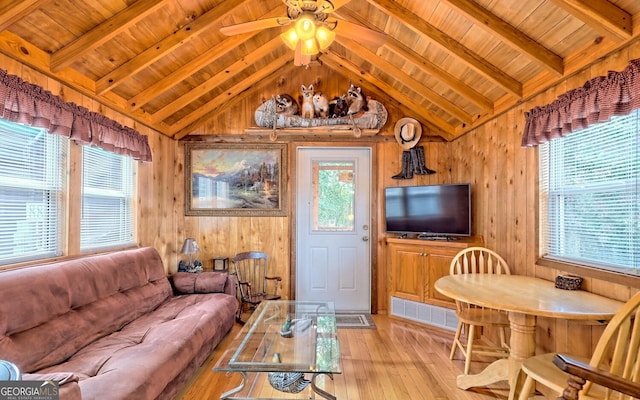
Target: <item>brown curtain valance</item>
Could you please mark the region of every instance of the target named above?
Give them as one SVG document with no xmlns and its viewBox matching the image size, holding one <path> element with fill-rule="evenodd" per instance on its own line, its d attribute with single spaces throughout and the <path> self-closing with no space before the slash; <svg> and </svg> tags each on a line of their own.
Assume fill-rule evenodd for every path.
<svg viewBox="0 0 640 400">
<path fill-rule="evenodd" d="M 553 102 L 544 106 L 536 107 L 525 113 L 526 123 L 522 141 L 522 147 L 534 146 L 565 135 L 577 130 L 585 128 L 594 123 L 609 121 L 612 116 L 626 115 L 640 107 L 640 59 L 630 61 L 629 65 L 621 72 L 610 71 L 607 76 L 597 77 L 588 81 L 581 87 L 570 91 L 560 96 Z"/>
<path fill-rule="evenodd" d="M 117 122 L 107 117 L 70 102 L 64 102 L 60 97 L 55 95 L 39 86 L 26 82 L 17 76 L 8 74 L 5 70 L 0 69 L 0 118 L 10 121 L 47 129 L 49 133 L 65 136 L 81 144 L 93 145 L 114 153 L 131 156 L 134 160 L 151 161 L 152 157 L 147 137 L 131 128 L 123 126 Z"/>
</svg>

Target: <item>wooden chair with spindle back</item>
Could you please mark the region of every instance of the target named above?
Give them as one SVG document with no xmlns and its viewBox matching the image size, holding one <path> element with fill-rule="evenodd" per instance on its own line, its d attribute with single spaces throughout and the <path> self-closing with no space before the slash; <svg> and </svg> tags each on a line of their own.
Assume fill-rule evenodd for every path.
<svg viewBox="0 0 640 400">
<path fill-rule="evenodd" d="M 264 300 L 277 300 L 282 297 L 277 294 L 278 288 L 283 278 L 277 276 L 268 276 L 268 255 L 262 252 L 254 251 L 237 253 L 231 260 L 234 267 L 233 273 L 236 277 L 238 293 L 240 300 L 240 305 L 237 316 L 237 321 L 242 322 L 242 314 L 246 306 L 253 309 Z M 274 284 L 267 284 L 271 282 Z"/>
<path fill-rule="evenodd" d="M 456 301 L 456 315 L 458 319 L 458 325 L 454 338 L 450 355 L 450 359 L 454 358 L 456 350 L 460 350 L 465 359 L 464 374 L 469 374 L 471 360 L 474 355 L 479 355 L 503 358 L 508 357 L 509 353 L 506 330 L 509 326 L 508 315 L 503 311 L 491 309 L 460 301 Z M 504 259 L 494 251 L 483 247 L 470 247 L 460 251 L 453 259 L 450 265 L 450 275 L 465 274 L 510 274 L 510 268 Z M 493 346 L 475 343 L 477 327 L 498 329 L 500 344 Z M 467 340 L 464 344 L 460 338 L 463 330 L 467 333 Z"/>
<path fill-rule="evenodd" d="M 559 395 L 559 399 L 602 400 L 623 400 L 639 398 L 640 392 L 640 360 L 639 356 L 640 340 L 640 293 L 637 293 L 620 309 L 607 325 L 596 345 L 592 355 L 589 359 L 564 354 L 558 357 L 553 353 L 541 354 L 524 360 L 521 369 L 521 375 L 517 382 L 524 382 L 516 387 L 516 394 L 519 400 L 527 400 L 534 390 L 536 382 L 552 390 Z M 576 375 L 581 369 L 587 383 L 576 385 L 572 382 L 578 382 Z M 571 387 L 566 387 L 569 380 Z M 568 373 L 559 370 L 564 368 Z M 626 384 L 619 384 L 627 380 Z"/>
</svg>

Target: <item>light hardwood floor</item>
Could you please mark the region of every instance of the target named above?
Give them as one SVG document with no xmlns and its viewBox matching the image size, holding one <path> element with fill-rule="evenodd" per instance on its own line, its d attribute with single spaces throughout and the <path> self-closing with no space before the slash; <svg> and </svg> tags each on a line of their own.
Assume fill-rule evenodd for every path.
<svg viewBox="0 0 640 400">
<path fill-rule="evenodd" d="M 377 329 L 339 329 L 339 335 L 343 373 L 335 376 L 333 391 L 339 400 L 468 400 L 507 399 L 508 387 L 506 383 L 484 388 L 475 388 L 468 391 L 462 391 L 455 386 L 456 376 L 463 372 L 463 360 L 457 359 L 452 361 L 448 359 L 453 334 L 402 321 L 383 315 L 373 315 Z M 230 341 L 241 329 L 237 323 L 196 374 L 189 385 L 178 395 L 177 400 L 218 400 L 222 393 L 238 385 L 240 381 L 239 373 L 229 375 L 211 370 Z M 480 362 L 473 362 L 470 373 L 481 371 L 487 364 Z"/>
</svg>

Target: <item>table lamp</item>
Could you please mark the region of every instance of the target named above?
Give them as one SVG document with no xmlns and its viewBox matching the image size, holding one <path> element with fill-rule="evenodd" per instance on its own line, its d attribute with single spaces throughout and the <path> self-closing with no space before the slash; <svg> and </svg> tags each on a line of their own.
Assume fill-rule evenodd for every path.
<svg viewBox="0 0 640 400">
<path fill-rule="evenodd" d="M 192 255 L 198 253 L 200 250 L 198 245 L 194 238 L 187 238 L 184 242 L 181 252 L 183 254 L 187 254 L 189 257 L 189 262 L 187 268 L 192 268 L 193 264 Z"/>
</svg>

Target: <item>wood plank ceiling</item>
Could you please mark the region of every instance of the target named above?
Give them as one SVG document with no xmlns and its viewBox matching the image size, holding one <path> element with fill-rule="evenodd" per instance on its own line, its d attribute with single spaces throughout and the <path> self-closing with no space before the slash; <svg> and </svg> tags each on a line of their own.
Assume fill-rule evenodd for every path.
<svg viewBox="0 0 640 400">
<path fill-rule="evenodd" d="M 365 81 L 364 88 L 382 102 L 400 103 L 436 135 L 451 140 L 607 54 L 640 37 L 640 0 L 335 0 L 336 10 L 332 16 L 383 33 L 387 39 L 381 44 L 373 45 L 361 37 L 338 34 L 336 41 L 317 57 L 322 66 Z M 279 0 L 0 0 L 0 51 L 50 76 L 176 140 L 185 137 L 210 116 L 229 106 L 232 98 L 273 74 L 298 68 L 292 64 L 294 55 L 279 38 L 280 27 L 231 36 L 224 36 L 219 29 L 233 24 L 286 15 L 286 5 Z"/>
</svg>

